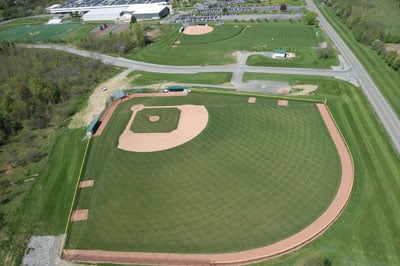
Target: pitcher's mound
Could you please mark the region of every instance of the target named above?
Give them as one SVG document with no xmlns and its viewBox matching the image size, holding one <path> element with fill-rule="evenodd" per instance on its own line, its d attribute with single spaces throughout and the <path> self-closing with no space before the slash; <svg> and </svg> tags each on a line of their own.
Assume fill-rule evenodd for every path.
<svg viewBox="0 0 400 266">
<path fill-rule="evenodd" d="M 149 119 L 150 122 L 156 122 L 160 120 L 160 117 L 158 116 L 150 116 Z"/>
<path fill-rule="evenodd" d="M 213 31 L 213 27 L 206 25 L 198 25 L 194 26 L 189 26 L 185 27 L 183 33 L 189 35 L 200 35 L 209 33 Z"/>
</svg>

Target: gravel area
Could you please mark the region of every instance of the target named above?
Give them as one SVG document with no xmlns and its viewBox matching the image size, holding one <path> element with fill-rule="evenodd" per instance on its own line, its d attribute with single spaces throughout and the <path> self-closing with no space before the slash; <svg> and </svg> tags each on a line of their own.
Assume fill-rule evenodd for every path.
<svg viewBox="0 0 400 266">
<path fill-rule="evenodd" d="M 253 92 L 268 93 L 278 93 L 283 90 L 285 90 L 290 91 L 291 87 L 288 82 L 267 81 L 259 80 L 253 80 L 243 83 L 239 89 L 239 91 Z"/>
<path fill-rule="evenodd" d="M 56 265 L 59 258 L 58 254 L 63 238 L 63 234 L 58 236 L 32 236 L 28 244 L 26 249 L 25 254 L 22 265 L 27 266 L 52 266 Z"/>
</svg>

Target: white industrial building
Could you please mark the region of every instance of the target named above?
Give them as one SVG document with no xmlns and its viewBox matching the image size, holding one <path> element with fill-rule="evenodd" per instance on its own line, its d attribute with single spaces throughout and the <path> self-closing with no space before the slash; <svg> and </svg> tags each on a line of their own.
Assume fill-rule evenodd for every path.
<svg viewBox="0 0 400 266">
<path fill-rule="evenodd" d="M 150 19 L 159 19 L 170 14 L 171 7 L 167 2 L 145 3 L 139 1 L 141 0 L 116 0 L 112 1 L 108 0 L 101 0 L 97 1 L 89 0 L 86 1 L 82 0 L 77 0 L 73 1 L 70 1 L 64 4 L 54 5 L 47 8 L 47 11 L 54 15 L 77 14 L 81 15 L 83 21 L 105 21 L 126 22 L 130 22 L 131 16 L 135 16 L 137 20 Z"/>
</svg>

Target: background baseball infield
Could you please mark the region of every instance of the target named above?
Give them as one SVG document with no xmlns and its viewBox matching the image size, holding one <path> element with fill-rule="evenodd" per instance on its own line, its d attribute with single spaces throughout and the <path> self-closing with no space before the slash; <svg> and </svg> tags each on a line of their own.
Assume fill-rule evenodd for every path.
<svg viewBox="0 0 400 266">
<path fill-rule="evenodd" d="M 247 103 L 249 97 L 200 93 L 192 93 L 186 97 L 139 98 L 127 101 L 118 106 L 102 135 L 93 139 L 84 173 L 82 179 L 95 179 L 94 187 L 81 190 L 76 209 L 89 209 L 89 220 L 72 223 L 66 249 L 93 249 L 125 251 L 212 253 L 243 250 L 270 244 L 287 237 L 307 226 L 323 212 L 333 199 L 340 181 L 340 162 L 334 145 L 315 105 L 311 103 L 290 101 L 287 107 L 277 106 L 277 100 L 259 97 L 254 105 Z M 130 106 L 140 103 L 146 105 L 169 105 L 192 104 L 204 105 L 210 114 L 207 128 L 192 141 L 173 149 L 159 152 L 139 153 L 117 150 L 118 138 L 126 126 L 131 114 Z"/>
</svg>

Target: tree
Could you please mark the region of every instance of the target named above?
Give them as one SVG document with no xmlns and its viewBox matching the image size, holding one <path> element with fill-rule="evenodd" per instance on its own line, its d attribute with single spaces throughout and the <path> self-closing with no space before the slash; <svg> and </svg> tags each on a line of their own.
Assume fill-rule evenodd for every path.
<svg viewBox="0 0 400 266">
<path fill-rule="evenodd" d="M 317 57 L 320 59 L 326 59 L 333 58 L 334 56 L 334 50 L 332 46 L 330 45 L 325 46 L 327 47 L 322 48 L 318 48 L 317 53 Z"/>
<path fill-rule="evenodd" d="M 137 22 L 137 18 L 133 15 L 131 17 L 131 21 L 130 22 L 131 26 Z"/>
<path fill-rule="evenodd" d="M 281 4 L 280 7 L 280 11 L 284 12 L 287 11 L 287 5 L 285 4 Z"/>
<path fill-rule="evenodd" d="M 304 17 L 303 15 L 303 20 L 306 25 L 316 25 L 317 23 L 317 15 L 316 13 L 312 11 L 308 11 Z"/>
</svg>

